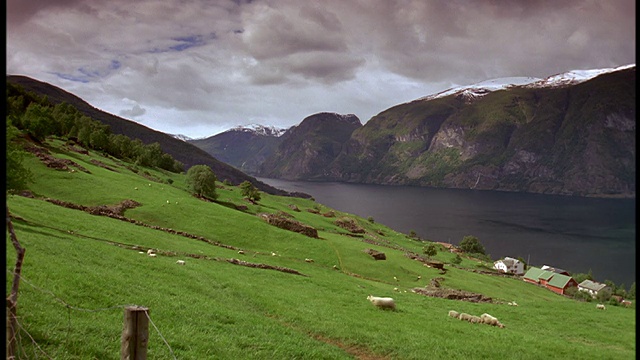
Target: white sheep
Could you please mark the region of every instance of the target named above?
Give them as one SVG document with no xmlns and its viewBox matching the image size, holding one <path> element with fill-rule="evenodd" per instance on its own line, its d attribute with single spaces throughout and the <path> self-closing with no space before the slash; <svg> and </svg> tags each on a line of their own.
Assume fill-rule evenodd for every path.
<svg viewBox="0 0 640 360">
<path fill-rule="evenodd" d="M 148 256 L 149 255 L 155 252 L 153 249 L 148 249 L 147 252 Z"/>
<path fill-rule="evenodd" d="M 180 265 L 185 265 L 185 261 L 183 260 L 177 260 L 176 263 Z"/>
<path fill-rule="evenodd" d="M 459 317 L 460 313 L 454 310 L 450 310 L 448 314 L 449 316 L 457 319 Z"/>
<path fill-rule="evenodd" d="M 238 253 L 239 254 L 243 254 L 246 253 L 242 250 L 239 250 Z"/>
<path fill-rule="evenodd" d="M 315 261 L 314 260 L 309 258 L 305 258 L 305 262 L 311 263 Z"/>
<path fill-rule="evenodd" d="M 482 323 L 490 325 L 499 327 L 500 328 L 504 328 L 505 326 L 495 317 L 489 314 L 485 313 L 480 316 L 481 320 Z"/>
<path fill-rule="evenodd" d="M 480 317 L 473 315 L 471 315 L 471 318 L 469 320 L 470 323 L 482 323 L 483 321 Z"/>
<path fill-rule="evenodd" d="M 380 308 L 386 309 L 390 309 L 394 310 L 396 309 L 396 305 L 394 299 L 389 297 L 377 297 L 370 295 L 367 298 L 372 304 Z"/>
<path fill-rule="evenodd" d="M 151 253 L 147 255 L 150 257 L 154 257 L 158 256 L 154 253 Z"/>
<path fill-rule="evenodd" d="M 597 304 L 596 307 L 597 309 L 606 310 L 606 308 L 604 304 Z"/>
<path fill-rule="evenodd" d="M 460 313 L 458 317 L 459 321 L 460 320 L 470 321 L 472 315 L 465 313 Z"/>
<path fill-rule="evenodd" d="M 518 306 L 518 304 L 514 301 L 512 302 L 508 302 L 508 305 L 513 306 Z"/>
</svg>

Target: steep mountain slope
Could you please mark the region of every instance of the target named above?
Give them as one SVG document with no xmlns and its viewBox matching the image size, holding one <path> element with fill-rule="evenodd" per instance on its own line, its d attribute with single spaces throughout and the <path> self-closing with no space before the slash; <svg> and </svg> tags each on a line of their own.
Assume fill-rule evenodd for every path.
<svg viewBox="0 0 640 360">
<path fill-rule="evenodd" d="M 342 146 L 350 137 L 352 132 L 362 126 L 360 121 L 354 114 L 344 115 L 324 112 L 312 115 L 306 118 L 297 126 L 289 130 L 282 136 L 281 141 L 275 152 L 263 162 L 257 174 L 265 177 L 289 179 L 313 179 L 327 176 L 324 172 L 327 167 L 342 150 Z"/>
<path fill-rule="evenodd" d="M 246 127 L 240 126 L 216 135 L 202 139 L 191 139 L 187 141 L 205 151 L 220 160 L 235 167 L 248 174 L 255 174 L 260 166 L 268 156 L 272 154 L 280 143 L 280 137 L 285 131 L 285 130 L 257 125 Z"/>
<path fill-rule="evenodd" d="M 280 189 L 275 188 L 256 179 L 231 166 L 216 159 L 206 152 L 195 146 L 172 136 L 146 127 L 137 123 L 105 112 L 95 108 L 80 98 L 53 85 L 23 76 L 7 75 L 6 81 L 21 86 L 25 89 L 41 96 L 46 95 L 53 104 L 64 102 L 74 106 L 80 111 L 93 119 L 109 125 L 111 132 L 115 134 L 122 134 L 134 139 L 140 139 L 144 144 L 159 143 L 163 151 L 167 153 L 185 165 L 185 170 L 194 165 L 209 165 L 220 181 L 227 180 L 233 184 L 238 184 L 244 181 L 249 181 L 260 190 L 277 195 L 291 195 Z M 305 196 L 304 194 L 296 194 Z"/>
<path fill-rule="evenodd" d="M 584 81 L 573 81 L 568 85 L 555 83 L 551 86 L 540 81 L 523 86 L 515 86 L 495 91 L 467 88 L 441 96 L 429 97 L 393 107 L 377 115 L 355 132 L 331 166 L 326 180 L 371 183 L 486 189 L 586 196 L 601 196 L 606 195 L 635 196 L 635 65 L 618 71 L 608 72 Z"/>
</svg>

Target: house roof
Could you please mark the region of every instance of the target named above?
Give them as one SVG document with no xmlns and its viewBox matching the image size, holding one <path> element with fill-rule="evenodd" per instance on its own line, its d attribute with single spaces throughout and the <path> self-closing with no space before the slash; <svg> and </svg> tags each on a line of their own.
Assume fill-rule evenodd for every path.
<svg viewBox="0 0 640 360">
<path fill-rule="evenodd" d="M 534 281 L 538 282 L 539 280 L 539 276 L 542 272 L 546 272 L 545 271 L 539 268 L 535 267 L 530 267 L 523 277 L 526 279 L 534 280 Z"/>
<path fill-rule="evenodd" d="M 543 265 L 541 269 L 550 271 L 561 274 L 565 273 L 568 274 L 570 273 L 566 270 L 560 268 L 552 267 L 547 265 Z"/>
<path fill-rule="evenodd" d="M 564 288 L 572 279 L 572 277 L 566 275 L 555 273 L 548 282 L 548 285 L 553 286 L 559 288 Z"/>
<path fill-rule="evenodd" d="M 607 285 L 593 281 L 587 279 L 583 281 L 578 285 L 579 287 L 594 291 L 599 291 L 606 287 L 607 287 Z"/>
</svg>

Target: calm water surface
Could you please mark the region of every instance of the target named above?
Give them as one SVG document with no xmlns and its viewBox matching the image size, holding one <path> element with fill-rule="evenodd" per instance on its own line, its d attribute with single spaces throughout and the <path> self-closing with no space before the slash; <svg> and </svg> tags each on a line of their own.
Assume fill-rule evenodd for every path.
<svg viewBox="0 0 640 360">
<path fill-rule="evenodd" d="M 414 231 L 423 239 L 452 243 L 456 245 L 467 235 L 476 236 L 485 247 L 486 251 L 494 260 L 506 256 L 521 257 L 534 266 L 550 265 L 576 273 L 587 273 L 590 269 L 596 281 L 612 280 L 616 285 L 624 284 L 626 289 L 635 281 L 636 264 L 635 221 L 635 199 L 605 199 L 469 190 L 423 188 L 418 187 L 306 182 L 259 178 L 263 182 L 284 190 L 302 192 L 312 195 L 317 202 L 338 210 L 366 218 L 370 216 L 377 222 L 403 233 Z"/>
</svg>

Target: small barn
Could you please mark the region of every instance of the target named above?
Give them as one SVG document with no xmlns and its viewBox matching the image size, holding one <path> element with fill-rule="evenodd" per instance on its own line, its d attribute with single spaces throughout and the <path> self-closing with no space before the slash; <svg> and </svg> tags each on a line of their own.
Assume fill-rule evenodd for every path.
<svg viewBox="0 0 640 360">
<path fill-rule="evenodd" d="M 527 282 L 535 284 L 540 284 L 539 276 L 544 271 L 539 268 L 535 267 L 529 267 L 528 271 L 524 274 L 523 279 L 526 283 Z"/>
<path fill-rule="evenodd" d="M 546 287 L 550 290 L 559 294 L 563 295 L 568 288 L 573 287 L 577 287 L 578 283 L 570 276 L 562 274 L 554 274 L 547 283 Z"/>
<path fill-rule="evenodd" d="M 564 294 L 566 290 L 571 287 L 577 287 L 577 282 L 570 276 L 535 267 L 530 267 L 523 277 L 523 280 L 530 283 L 541 285 L 559 294 Z"/>
</svg>

